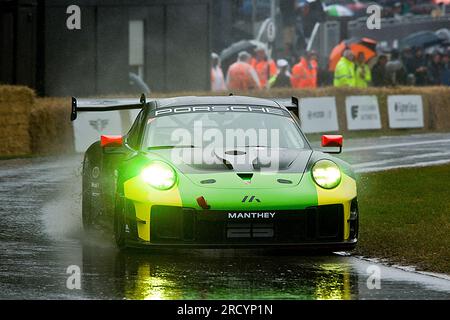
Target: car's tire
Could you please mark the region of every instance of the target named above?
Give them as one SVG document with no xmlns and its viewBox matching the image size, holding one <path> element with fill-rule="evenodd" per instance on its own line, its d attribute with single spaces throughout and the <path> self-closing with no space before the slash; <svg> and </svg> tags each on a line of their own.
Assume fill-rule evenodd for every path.
<svg viewBox="0 0 450 320">
<path fill-rule="evenodd" d="M 135 217 L 134 205 L 131 201 L 126 199 L 123 195 L 117 193 L 115 197 L 114 224 L 114 236 L 116 244 L 119 249 L 124 249 L 132 246 L 133 241 L 138 240 L 138 235 L 136 219 L 132 217 Z"/>
<path fill-rule="evenodd" d="M 352 201 L 350 211 L 350 220 L 349 218 L 350 224 L 350 238 L 352 239 L 356 239 L 357 241 L 359 234 L 359 212 L 357 199 L 356 198 Z"/>
<path fill-rule="evenodd" d="M 95 225 L 96 219 L 101 209 L 100 179 L 100 165 L 97 159 L 91 155 L 87 153 L 84 159 L 83 165 L 82 184 L 82 222 L 84 230 L 90 230 Z"/>
<path fill-rule="evenodd" d="M 126 230 L 126 217 L 124 207 L 123 198 L 117 194 L 115 203 L 114 222 L 114 236 L 117 247 L 122 250 L 126 248 L 126 241 L 127 237 Z"/>
</svg>

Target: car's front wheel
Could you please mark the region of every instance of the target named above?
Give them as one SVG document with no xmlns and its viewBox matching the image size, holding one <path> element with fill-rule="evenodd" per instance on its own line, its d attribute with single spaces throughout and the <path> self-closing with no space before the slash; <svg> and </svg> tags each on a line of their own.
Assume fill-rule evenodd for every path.
<svg viewBox="0 0 450 320">
<path fill-rule="evenodd" d="M 136 221 L 135 216 L 135 211 L 133 202 L 128 200 L 122 195 L 116 193 L 115 199 L 114 222 L 114 236 L 116 244 L 119 249 L 123 249 L 129 247 L 133 241 L 138 239 L 138 234 Z"/>
<path fill-rule="evenodd" d="M 127 228 L 124 207 L 123 198 L 117 195 L 116 200 L 114 219 L 114 235 L 116 244 L 119 249 L 124 249 L 126 246 L 126 226 Z"/>
<path fill-rule="evenodd" d="M 82 188 L 82 221 L 84 229 L 87 230 L 91 229 L 94 224 L 95 220 L 101 209 L 100 206 L 101 202 L 100 179 L 100 167 L 91 156 L 86 155 L 84 161 L 83 165 Z"/>
</svg>

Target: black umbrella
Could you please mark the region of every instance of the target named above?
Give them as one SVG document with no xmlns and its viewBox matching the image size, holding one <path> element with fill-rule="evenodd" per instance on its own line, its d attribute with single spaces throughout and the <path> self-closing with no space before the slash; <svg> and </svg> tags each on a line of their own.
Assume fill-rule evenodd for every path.
<svg viewBox="0 0 450 320">
<path fill-rule="evenodd" d="M 449 43 L 450 41 L 450 30 L 446 28 L 444 28 L 437 30 L 435 33 L 438 37 L 442 39 L 444 43 Z"/>
<path fill-rule="evenodd" d="M 400 40 L 400 48 L 402 49 L 408 47 L 420 47 L 425 48 L 439 44 L 443 42 L 443 39 L 441 38 L 433 32 L 429 31 L 421 31 L 412 34 Z"/>
<path fill-rule="evenodd" d="M 256 40 L 242 40 L 232 44 L 221 52 L 220 57 L 223 70 L 225 74 L 229 66 L 237 60 L 238 53 L 242 51 L 246 51 L 252 54 L 254 49 L 259 46 L 267 47 L 265 44 Z"/>
</svg>

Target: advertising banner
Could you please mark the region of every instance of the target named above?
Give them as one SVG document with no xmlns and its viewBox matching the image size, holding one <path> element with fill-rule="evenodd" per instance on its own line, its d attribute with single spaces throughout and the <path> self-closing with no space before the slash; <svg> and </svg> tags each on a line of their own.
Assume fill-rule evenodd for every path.
<svg viewBox="0 0 450 320">
<path fill-rule="evenodd" d="M 345 101 L 346 109 L 347 126 L 348 130 L 358 130 L 377 129 L 381 129 L 381 122 L 378 101 L 376 96 L 348 96 Z"/>
<path fill-rule="evenodd" d="M 422 97 L 419 95 L 393 95 L 388 97 L 388 105 L 389 127 L 392 128 L 424 128 L 424 123 L 423 110 Z"/>
<path fill-rule="evenodd" d="M 308 133 L 314 133 L 335 131 L 339 131 L 338 123 L 336 105 L 335 97 L 321 97 L 317 98 L 304 98 L 299 101 L 299 113 L 303 132 Z"/>
</svg>

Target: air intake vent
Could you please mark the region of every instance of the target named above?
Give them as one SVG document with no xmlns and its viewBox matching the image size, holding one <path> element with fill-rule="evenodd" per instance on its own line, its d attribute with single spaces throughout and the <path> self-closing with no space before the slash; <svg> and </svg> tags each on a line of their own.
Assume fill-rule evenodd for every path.
<svg viewBox="0 0 450 320">
<path fill-rule="evenodd" d="M 278 182 L 282 184 L 292 184 L 293 182 L 291 180 L 283 179 L 277 179 Z"/>
<path fill-rule="evenodd" d="M 214 179 L 208 179 L 200 181 L 201 184 L 212 184 L 216 182 L 216 180 Z"/>
<path fill-rule="evenodd" d="M 237 173 L 237 174 L 240 178 L 246 182 L 250 183 L 251 180 L 253 176 L 253 173 Z"/>
</svg>

